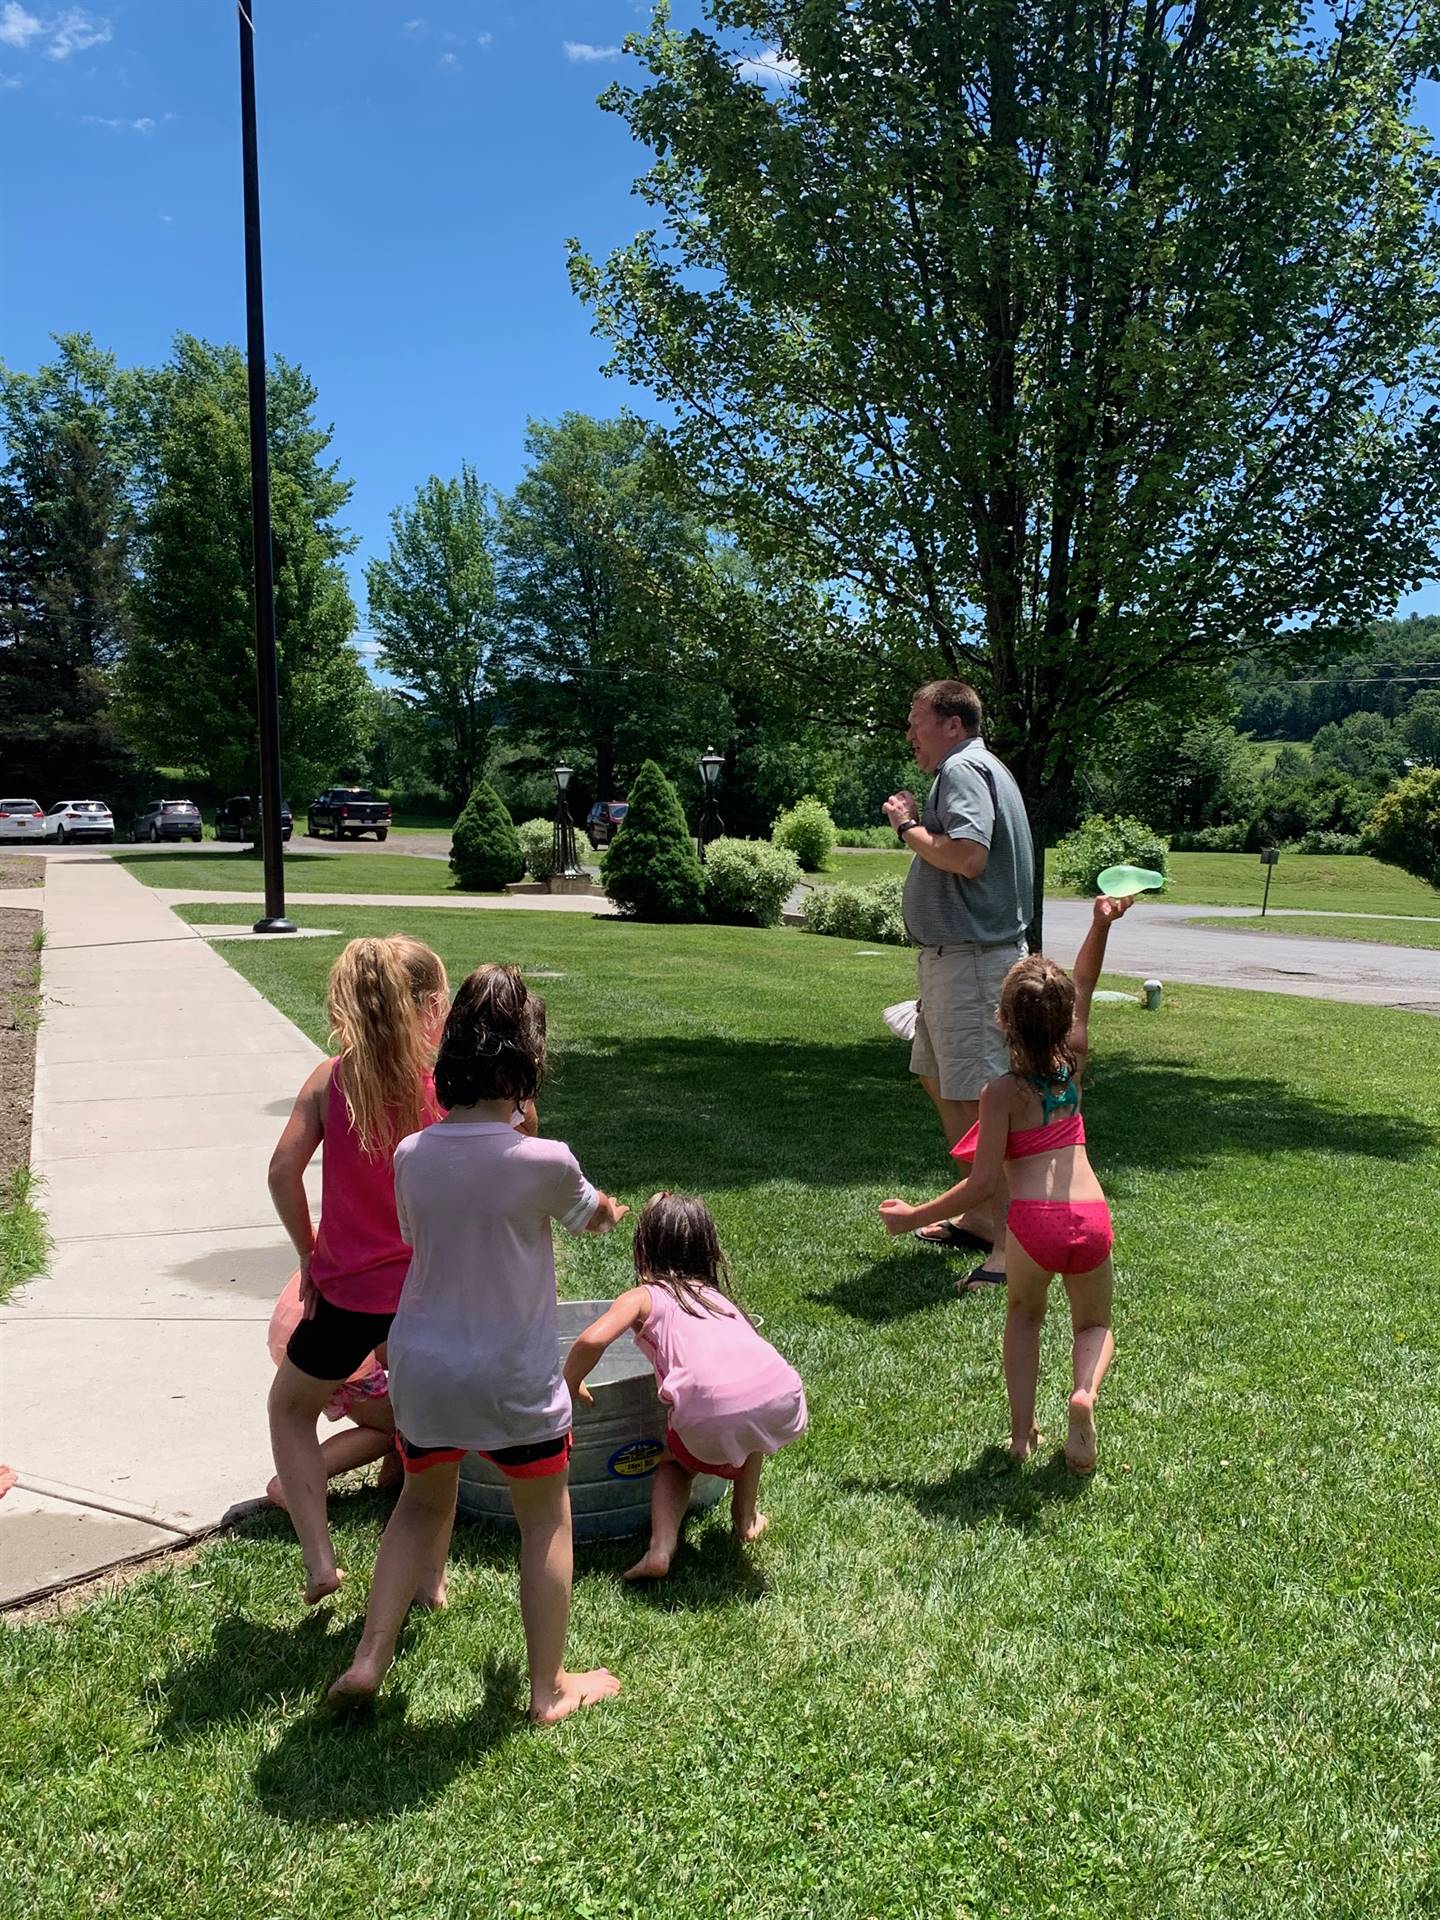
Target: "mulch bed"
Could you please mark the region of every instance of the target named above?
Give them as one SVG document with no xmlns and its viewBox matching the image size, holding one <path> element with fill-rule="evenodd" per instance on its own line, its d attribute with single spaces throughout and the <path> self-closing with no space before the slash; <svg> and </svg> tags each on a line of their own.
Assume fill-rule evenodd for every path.
<svg viewBox="0 0 1440 1920">
<path fill-rule="evenodd" d="M 0 1182 L 7 1178 L 15 1167 L 29 1161 L 36 1033 L 34 979 L 38 958 L 31 941 L 42 922 L 40 911 L 0 908 Z M 0 861 L 0 886 L 25 883 L 6 879 L 5 866 L 29 867 L 38 863 Z"/>
</svg>

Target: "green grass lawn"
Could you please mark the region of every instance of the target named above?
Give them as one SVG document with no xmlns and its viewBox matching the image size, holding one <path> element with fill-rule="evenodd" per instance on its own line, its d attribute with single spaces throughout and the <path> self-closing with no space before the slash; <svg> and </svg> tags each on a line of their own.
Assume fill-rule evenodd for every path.
<svg viewBox="0 0 1440 1920">
<path fill-rule="evenodd" d="M 0 1638 L 0 1762 L 9 1792 L 0 1856 L 0 1911 L 35 1920 L 120 1912 L 158 1920 L 336 1914 L 774 1920 L 1065 1915 L 1066 1920 L 1413 1917 L 1440 1901 L 1434 1457 L 1440 1444 L 1440 1327 L 1434 1308 L 1440 1025 L 1415 1015 L 1175 986 L 1159 1012 L 1097 1007 L 1087 1122 L 1118 1226 L 1117 1362 L 1102 1406 L 1102 1469 L 1087 1485 L 1058 1464 L 1068 1347 L 1057 1302 L 1044 1355 L 1041 1456 L 1017 1473 L 1002 1469 L 1001 1299 L 953 1297 L 955 1262 L 882 1236 L 873 1209 L 888 1192 L 931 1193 L 948 1175 L 933 1123 L 878 1012 L 912 986 L 911 958 L 793 934 L 646 927 L 519 912 L 477 921 L 415 911 L 406 926 L 442 951 L 454 977 L 484 958 L 545 970 L 556 1066 L 541 1103 L 545 1130 L 571 1140 L 592 1177 L 634 1202 L 661 1184 L 700 1190 L 715 1208 L 741 1297 L 806 1378 L 813 1431 L 766 1470 L 770 1531 L 749 1555 L 733 1551 L 720 1513 L 695 1528 L 669 1585 L 649 1594 L 624 1588 L 625 1544 L 580 1550 L 571 1650 L 622 1675 L 622 1698 L 545 1736 L 524 1729 L 513 1546 L 474 1527 L 457 1533 L 450 1612 L 414 1622 L 379 1718 L 347 1731 L 324 1724 L 315 1706 L 354 1645 L 384 1505 L 364 1490 L 333 1502 L 350 1582 L 332 1613 L 303 1617 L 298 1552 L 283 1517 L 257 1519 L 198 1556 L 50 1623 L 7 1626 Z M 333 940 L 221 949 L 317 1041 Z M 628 1280 L 627 1232 L 564 1246 L 564 1291 L 607 1295 Z M 342 908 L 326 917 L 350 933 L 389 931 L 392 913 Z"/>
<path fill-rule="evenodd" d="M 1377 914 L 1410 914 L 1440 917 L 1440 893 L 1424 883 L 1367 856 L 1282 855 L 1273 872 L 1269 904 L 1278 907 Z M 1264 891 L 1264 871 L 1256 855 L 1177 852 L 1169 856 L 1169 882 L 1163 897 L 1171 902 L 1221 906 L 1252 906 L 1258 911 Z M 904 877 L 911 856 L 897 849 L 893 852 L 836 850 L 830 871 L 807 878 L 820 885 L 843 881 L 861 885 L 885 877 Z"/>
<path fill-rule="evenodd" d="M 448 863 L 401 854 L 331 853 L 296 849 L 287 847 L 283 866 L 287 892 L 434 894 L 456 891 Z M 148 884 L 161 889 L 192 889 L 198 894 L 220 890 L 231 891 L 248 890 L 263 896 L 264 883 L 260 858 L 248 850 L 236 849 L 213 855 L 121 850 L 111 856 Z"/>
<path fill-rule="evenodd" d="M 1368 856 L 1282 855 L 1273 872 L 1269 905 L 1306 910 L 1331 910 L 1367 914 L 1413 914 L 1440 917 L 1440 891 Z M 1165 899 L 1185 903 L 1260 907 L 1264 892 L 1264 870 L 1256 854 L 1171 853 Z"/>
<path fill-rule="evenodd" d="M 1440 919 L 1432 923 L 1394 918 L 1368 918 L 1357 915 L 1334 916 L 1294 914 L 1257 916 L 1252 917 L 1198 918 L 1188 923 L 1195 926 L 1290 936 L 1316 937 L 1333 941 L 1371 943 L 1419 949 L 1440 949 Z"/>
</svg>

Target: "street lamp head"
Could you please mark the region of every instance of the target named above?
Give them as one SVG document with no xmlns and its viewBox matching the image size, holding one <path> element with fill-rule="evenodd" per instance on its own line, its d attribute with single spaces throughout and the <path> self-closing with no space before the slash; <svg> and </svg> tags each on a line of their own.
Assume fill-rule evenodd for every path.
<svg viewBox="0 0 1440 1920">
<path fill-rule="evenodd" d="M 723 765 L 723 755 L 717 754 L 714 748 L 710 747 L 699 759 L 699 768 L 707 791 L 713 792 L 718 782 L 719 775 Z"/>
<path fill-rule="evenodd" d="M 568 766 L 561 765 L 554 769 L 554 778 L 560 795 L 564 795 L 573 776 L 573 769 Z"/>
</svg>

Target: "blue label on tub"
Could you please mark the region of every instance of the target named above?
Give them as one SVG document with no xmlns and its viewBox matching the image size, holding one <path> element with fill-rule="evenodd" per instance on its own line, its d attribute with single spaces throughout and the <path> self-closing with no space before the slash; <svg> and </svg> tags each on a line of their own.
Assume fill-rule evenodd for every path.
<svg viewBox="0 0 1440 1920">
<path fill-rule="evenodd" d="M 664 1452 L 663 1442 L 648 1438 L 628 1443 L 615 1451 L 607 1461 L 607 1470 L 612 1476 L 621 1478 L 642 1477 L 651 1473 L 656 1469 Z"/>
</svg>

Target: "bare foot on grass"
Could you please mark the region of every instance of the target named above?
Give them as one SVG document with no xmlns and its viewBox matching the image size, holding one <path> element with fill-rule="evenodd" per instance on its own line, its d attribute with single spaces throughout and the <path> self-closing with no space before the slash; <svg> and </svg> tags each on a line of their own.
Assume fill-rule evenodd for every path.
<svg viewBox="0 0 1440 1920">
<path fill-rule="evenodd" d="M 738 1515 L 733 1518 L 732 1524 L 735 1535 L 742 1543 L 749 1544 L 759 1538 L 768 1525 L 768 1517 L 758 1512 L 747 1515 Z"/>
<path fill-rule="evenodd" d="M 415 1596 L 415 1605 L 424 1611 L 438 1611 L 446 1609 L 448 1593 L 448 1581 L 443 1577 L 435 1587 L 418 1589 Z"/>
<path fill-rule="evenodd" d="M 337 1591 L 344 1582 L 345 1574 L 342 1569 L 332 1568 L 326 1572 L 310 1578 L 304 1589 L 304 1601 L 307 1606 L 314 1606 Z"/>
<path fill-rule="evenodd" d="M 1096 1469 L 1098 1446 L 1094 1413 L 1094 1394 L 1078 1389 L 1070 1396 L 1068 1427 L 1065 1454 L 1067 1464 L 1072 1472 L 1088 1475 Z"/>
<path fill-rule="evenodd" d="M 333 1708 L 342 1710 L 358 1708 L 373 1703 L 384 1677 L 385 1668 L 357 1659 L 352 1664 L 329 1689 L 326 1696 L 327 1704 Z"/>
<path fill-rule="evenodd" d="M 624 1579 L 631 1582 L 663 1579 L 668 1576 L 671 1565 L 671 1555 L 652 1547 L 633 1565 L 624 1572 Z"/>
<path fill-rule="evenodd" d="M 553 1725 L 580 1709 L 617 1694 L 620 1690 L 620 1680 L 606 1669 L 599 1668 L 580 1674 L 562 1673 L 556 1687 L 540 1699 L 532 1695 L 528 1716 L 532 1723 L 539 1725 Z"/>
<path fill-rule="evenodd" d="M 1022 1462 L 1033 1455 L 1040 1445 L 1041 1437 L 1037 1428 L 1033 1423 L 1023 1438 L 1012 1438 L 1009 1448 L 1010 1458 L 1017 1463 Z"/>
</svg>

